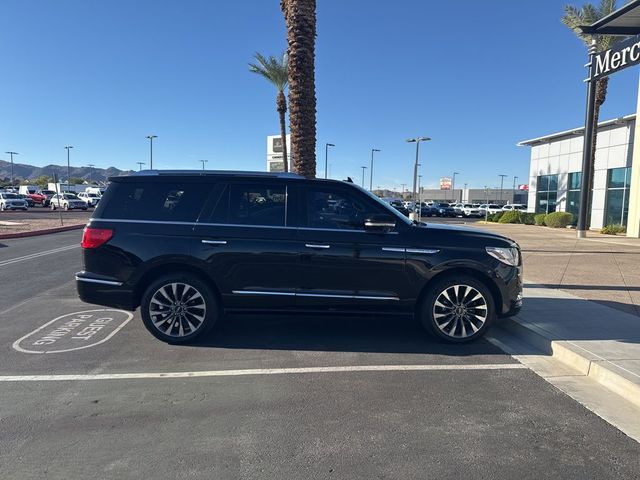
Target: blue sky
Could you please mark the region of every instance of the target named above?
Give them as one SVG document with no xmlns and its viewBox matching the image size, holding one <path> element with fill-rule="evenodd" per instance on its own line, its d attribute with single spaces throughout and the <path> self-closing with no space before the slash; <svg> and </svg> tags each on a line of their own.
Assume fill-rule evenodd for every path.
<svg viewBox="0 0 640 480">
<path fill-rule="evenodd" d="M 246 69 L 254 51 L 275 55 L 285 49 L 285 31 L 278 0 L 237 0 L 229 2 L 206 0 L 4 0 L 0 5 L 3 26 L 0 30 L 0 151 L 13 150 L 21 152 L 15 161 L 37 165 L 66 162 L 64 145 L 74 145 L 71 164 L 134 169 L 137 161 L 148 161 L 148 133 L 159 135 L 154 144 L 154 166 L 161 168 L 200 168 L 199 159 L 208 159 L 208 168 L 264 170 L 266 166 L 266 136 L 278 132 L 274 88 Z M 515 146 L 518 141 L 582 125 L 584 116 L 586 48 L 558 21 L 566 2 L 553 0 L 520 1 L 334 0 L 318 0 L 318 28 L 316 69 L 318 109 L 318 175 L 323 173 L 325 141 L 337 144 L 330 152 L 332 177 L 361 179 L 361 165 L 369 165 L 370 148 L 379 148 L 373 186 L 397 186 L 411 183 L 414 146 L 403 141 L 410 136 L 426 135 L 433 138 L 421 151 L 423 186 L 437 186 L 438 178 L 459 171 L 457 183 L 476 187 L 499 185 L 498 173 L 527 179 L 529 149 Z M 612 77 L 602 119 L 634 112 L 638 83 L 636 66 Z"/>
</svg>

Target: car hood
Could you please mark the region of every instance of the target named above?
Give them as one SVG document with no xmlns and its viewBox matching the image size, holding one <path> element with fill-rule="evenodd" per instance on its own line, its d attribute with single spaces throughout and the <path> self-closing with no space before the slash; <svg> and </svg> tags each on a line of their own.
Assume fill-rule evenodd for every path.
<svg viewBox="0 0 640 480">
<path fill-rule="evenodd" d="M 444 247 L 448 246 L 470 248 L 483 248 L 487 246 L 504 247 L 518 246 L 515 241 L 507 237 L 479 228 L 454 225 L 429 223 L 416 227 L 415 230 L 421 239 L 430 245 L 434 243 Z"/>
</svg>

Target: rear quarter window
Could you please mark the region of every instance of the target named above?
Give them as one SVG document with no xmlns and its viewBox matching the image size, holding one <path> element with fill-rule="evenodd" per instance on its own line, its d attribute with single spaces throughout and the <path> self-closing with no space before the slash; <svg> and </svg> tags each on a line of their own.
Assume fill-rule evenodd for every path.
<svg viewBox="0 0 640 480">
<path fill-rule="evenodd" d="M 99 218 L 108 219 L 121 219 L 155 221 L 182 222 L 195 222 L 198 217 L 211 189 L 211 185 L 201 183 L 179 182 L 122 182 L 112 184 L 107 191 L 106 198 L 100 204 Z"/>
</svg>

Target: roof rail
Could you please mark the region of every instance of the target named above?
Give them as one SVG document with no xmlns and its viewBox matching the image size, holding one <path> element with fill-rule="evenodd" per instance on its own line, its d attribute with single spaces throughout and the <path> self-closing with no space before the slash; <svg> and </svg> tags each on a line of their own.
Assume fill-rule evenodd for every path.
<svg viewBox="0 0 640 480">
<path fill-rule="evenodd" d="M 142 170 L 133 173 L 132 176 L 178 176 L 182 175 L 187 176 L 205 176 L 214 175 L 218 176 L 222 175 L 227 176 L 240 176 L 245 177 L 249 176 L 256 177 L 295 178 L 303 179 L 304 177 L 298 174 L 289 172 L 271 172 L 249 171 L 223 170 Z"/>
</svg>

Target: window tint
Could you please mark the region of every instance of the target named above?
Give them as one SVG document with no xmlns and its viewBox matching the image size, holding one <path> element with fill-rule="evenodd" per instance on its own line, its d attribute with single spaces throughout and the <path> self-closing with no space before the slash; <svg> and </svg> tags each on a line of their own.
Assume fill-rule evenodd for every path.
<svg viewBox="0 0 640 480">
<path fill-rule="evenodd" d="M 276 185 L 254 184 L 231 184 L 225 189 L 213 211 L 209 221 L 213 223 L 225 223 L 239 225 L 278 226 L 285 226 L 286 202 L 286 186 Z"/>
<path fill-rule="evenodd" d="M 101 216 L 105 218 L 168 221 L 195 222 L 206 199 L 210 190 L 210 186 L 205 184 L 184 182 L 178 183 L 144 183 L 138 182 L 132 183 L 124 182 L 119 184 L 106 203 Z"/>
<path fill-rule="evenodd" d="M 359 198 L 346 192 L 340 192 L 315 189 L 308 190 L 307 213 L 307 227 L 312 228 L 341 229 L 359 230 L 364 228 L 364 222 L 366 218 L 374 214 L 387 213 L 373 204 L 366 202 Z"/>
</svg>

